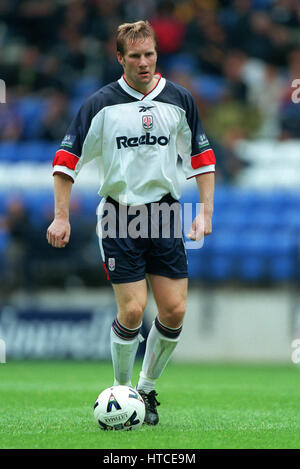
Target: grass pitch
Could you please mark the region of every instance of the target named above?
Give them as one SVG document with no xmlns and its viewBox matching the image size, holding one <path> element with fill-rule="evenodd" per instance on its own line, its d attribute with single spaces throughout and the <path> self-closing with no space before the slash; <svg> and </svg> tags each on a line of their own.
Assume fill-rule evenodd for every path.
<svg viewBox="0 0 300 469">
<path fill-rule="evenodd" d="M 191 449 L 214 448 L 300 448 L 300 369 L 294 366 L 265 366 L 170 364 L 158 382 L 160 423 L 155 427 L 143 426 L 140 430 L 131 432 L 105 432 L 99 429 L 93 417 L 93 405 L 99 393 L 112 384 L 112 368 L 109 362 L 41 361 L 7 362 L 0 365 L 0 448 L 73 449 L 77 448 L 102 449 Z M 140 363 L 133 372 L 135 385 L 140 367 Z"/>
</svg>

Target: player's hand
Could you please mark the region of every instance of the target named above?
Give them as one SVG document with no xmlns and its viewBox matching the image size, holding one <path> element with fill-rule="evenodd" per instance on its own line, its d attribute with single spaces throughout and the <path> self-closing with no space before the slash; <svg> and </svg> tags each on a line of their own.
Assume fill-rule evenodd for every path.
<svg viewBox="0 0 300 469">
<path fill-rule="evenodd" d="M 48 227 L 46 236 L 48 243 L 54 247 L 59 248 L 64 248 L 68 244 L 70 237 L 71 229 L 69 221 L 64 219 L 54 219 L 50 226 Z"/>
<path fill-rule="evenodd" d="M 209 211 L 204 209 L 196 216 L 192 224 L 190 231 L 187 236 L 190 240 L 195 241 L 200 241 L 203 237 L 208 235 L 212 233 L 212 212 Z"/>
</svg>

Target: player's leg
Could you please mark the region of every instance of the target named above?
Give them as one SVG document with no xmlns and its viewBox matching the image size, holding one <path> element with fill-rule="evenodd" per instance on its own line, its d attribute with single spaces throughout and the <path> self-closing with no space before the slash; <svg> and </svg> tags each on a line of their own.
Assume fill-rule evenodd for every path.
<svg viewBox="0 0 300 469">
<path fill-rule="evenodd" d="M 178 342 L 182 327 L 183 318 L 185 313 L 185 307 L 187 291 L 187 260 L 182 233 L 181 216 L 181 205 L 168 193 L 161 199 L 160 203 L 151 205 L 151 246 L 146 255 L 146 271 L 149 277 L 149 281 L 158 307 L 158 315 L 155 320 L 148 335 L 145 354 L 137 388 L 142 392 L 146 406 L 146 413 L 145 422 L 154 425 L 158 423 L 157 404 L 155 386 L 155 381 L 159 378 L 170 358 Z"/>
<path fill-rule="evenodd" d="M 131 379 L 134 362 L 139 343 L 139 333 L 142 322 L 143 315 L 147 300 L 147 287 L 146 280 L 144 279 L 136 282 L 113 284 L 114 291 L 118 307 L 118 314 L 113 322 L 111 330 L 111 351 L 114 373 L 114 385 L 131 385 Z"/>
<path fill-rule="evenodd" d="M 146 349 L 142 367 L 137 387 L 145 401 L 147 409 L 146 417 L 145 419 L 146 423 L 154 425 L 158 423 L 158 415 L 156 409 L 158 403 L 156 399 L 155 384 L 156 380 L 160 377 L 170 358 L 179 340 L 186 307 L 187 286 L 188 282 L 187 278 L 173 279 L 157 275 L 149 274 L 149 280 L 156 302 L 158 310 L 158 315 L 153 323 L 147 339 Z"/>
<path fill-rule="evenodd" d="M 150 285 L 158 308 L 158 314 L 153 323 L 147 339 L 147 345 L 141 375 L 138 386 L 138 388 L 144 387 L 147 392 L 154 389 L 155 380 L 160 377 L 176 346 L 179 340 L 186 307 L 186 299 L 188 282 L 187 278 L 175 279 L 165 277 L 157 275 L 149 274 L 148 276 Z"/>
<path fill-rule="evenodd" d="M 98 208 L 98 223 L 97 230 L 101 255 L 108 278 L 112 283 L 118 307 L 118 313 L 112 324 L 111 333 L 111 351 L 114 373 L 114 385 L 131 385 L 131 378 L 133 366 L 139 342 L 139 332 L 147 299 L 147 286 L 145 278 L 144 242 L 127 237 L 117 236 L 121 228 L 124 229 L 130 221 L 130 217 L 125 216 L 118 203 L 109 197 L 101 201 Z"/>
</svg>

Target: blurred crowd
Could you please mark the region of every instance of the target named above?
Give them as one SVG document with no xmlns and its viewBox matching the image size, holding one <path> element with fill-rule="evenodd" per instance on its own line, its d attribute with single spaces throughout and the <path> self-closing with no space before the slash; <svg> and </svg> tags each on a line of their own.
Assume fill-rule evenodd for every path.
<svg viewBox="0 0 300 469">
<path fill-rule="evenodd" d="M 235 158 L 232 149 L 235 141 L 240 138 L 260 138 L 291 139 L 300 137 L 299 109 L 291 100 L 293 80 L 300 77 L 300 2 L 295 0 L 60 0 L 0 0 L 0 73 L 7 86 L 7 104 L 0 107 L 0 141 L 15 141 L 37 139 L 60 141 L 70 120 L 84 99 L 100 87 L 119 78 L 122 71 L 116 59 L 115 40 L 117 27 L 120 23 L 148 19 L 157 33 L 159 46 L 159 71 L 168 78 L 187 87 L 195 95 L 203 122 L 217 153 L 219 181 L 230 181 L 239 169 L 239 163 Z"/>
<path fill-rule="evenodd" d="M 83 209 L 81 200 L 77 197 L 72 197 L 70 207 L 71 241 L 63 250 L 51 248 L 46 239 L 46 231 L 53 218 L 53 205 L 44 205 L 43 213 L 39 213 L 34 216 L 24 199 L 19 195 L 11 194 L 6 204 L 4 215 L 0 216 L 0 298 L 8 297 L 16 290 L 24 288 L 29 292 L 33 292 L 39 289 L 48 287 L 63 288 L 87 286 L 98 286 L 106 282 L 106 275 L 103 268 L 95 228 L 95 219 Z"/>
</svg>

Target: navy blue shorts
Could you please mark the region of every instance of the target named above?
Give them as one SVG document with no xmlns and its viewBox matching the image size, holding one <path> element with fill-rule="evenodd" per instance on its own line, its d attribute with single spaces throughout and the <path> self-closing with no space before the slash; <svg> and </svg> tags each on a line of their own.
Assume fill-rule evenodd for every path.
<svg viewBox="0 0 300 469">
<path fill-rule="evenodd" d="M 188 277 L 187 260 L 183 237 L 181 222 L 181 205 L 168 193 L 159 202 L 131 207 L 120 205 L 110 197 L 102 200 L 98 208 L 98 221 L 97 230 L 101 254 L 107 278 L 116 284 L 138 281 L 144 279 L 147 274 L 154 274 L 176 279 Z"/>
</svg>

